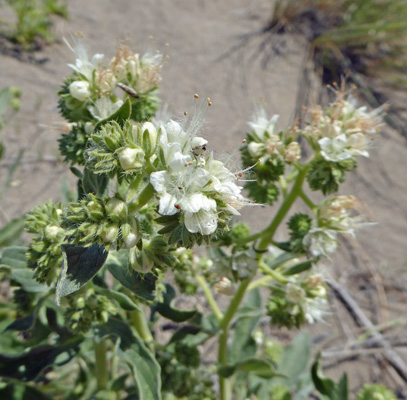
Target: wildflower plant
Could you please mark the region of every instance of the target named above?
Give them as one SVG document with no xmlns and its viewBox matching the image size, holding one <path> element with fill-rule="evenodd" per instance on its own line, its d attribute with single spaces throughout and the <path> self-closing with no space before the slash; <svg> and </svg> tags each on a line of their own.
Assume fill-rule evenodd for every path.
<svg viewBox="0 0 407 400">
<path fill-rule="evenodd" d="M 265 319 L 269 324 L 289 329 L 322 320 L 327 312 L 327 288 L 322 274 L 316 272 L 317 264 L 338 249 L 338 235 L 351 234 L 368 222 L 356 196 L 337 195 L 339 186 L 356 166 L 358 157 L 368 155 L 369 145 L 381 129 L 381 110 L 371 111 L 358 106 L 352 94 L 339 87 L 335 92 L 336 98 L 326 109 L 315 107 L 308 110 L 309 117 L 304 127 L 296 125 L 280 130 L 277 116 L 268 117 L 264 110 L 257 111 L 241 148 L 242 170 L 233 170 L 218 158 L 204 137 L 204 118 L 210 99 L 201 103 L 197 94 L 190 110 L 182 119 L 153 120 L 158 105 L 157 94 L 163 56 L 134 54 L 127 46 L 120 46 L 115 56 L 104 65 L 100 53 L 90 58 L 83 44 L 78 43 L 72 48 L 77 58 L 59 93 L 59 107 L 69 130 L 60 138 L 60 150 L 78 180 L 77 200 L 67 204 L 48 202 L 35 208 L 27 216 L 26 229 L 33 237 L 30 246 L 5 248 L 1 254 L 2 273 L 14 289 L 14 303 L 2 319 L 7 331 L 5 342 L 1 341 L 0 374 L 4 379 L 0 393 L 40 398 L 83 399 L 202 399 L 289 398 L 301 387 L 298 379 L 285 380 L 278 361 L 289 356 L 291 349 L 272 350 L 270 340 L 264 338 L 260 322 Z M 271 221 L 263 231 L 252 234 L 247 224 L 233 219 L 243 207 L 263 206 Z M 199 290 L 205 295 L 210 311 L 177 308 L 174 303 L 179 293 L 195 297 Z M 209 368 L 203 363 L 206 341 L 215 338 L 218 342 L 218 358 Z M 274 233 L 285 220 L 290 231 L 286 242 L 276 242 Z M 330 196 L 315 204 L 308 195 L 314 190 Z M 307 213 L 296 213 L 292 208 L 298 199 L 308 207 Z M 308 373 L 308 389 L 301 392 L 304 399 L 314 390 Z M 230 300 L 223 310 L 216 301 L 222 295 Z M 11 341 L 15 342 L 16 354 L 10 355 L 5 347 Z M 298 339 L 299 350 L 309 347 L 309 339 Z M 302 157 L 304 146 L 313 151 L 309 158 Z M 278 210 L 268 207 L 278 199 L 282 201 Z M 167 282 L 168 272 L 173 275 L 176 288 Z M 168 337 L 161 337 L 160 330 L 173 330 Z M 301 364 L 306 369 L 308 359 L 306 351 Z M 206 255 L 196 249 L 201 245 L 207 246 Z M 263 304 L 260 288 L 269 299 Z"/>
</svg>

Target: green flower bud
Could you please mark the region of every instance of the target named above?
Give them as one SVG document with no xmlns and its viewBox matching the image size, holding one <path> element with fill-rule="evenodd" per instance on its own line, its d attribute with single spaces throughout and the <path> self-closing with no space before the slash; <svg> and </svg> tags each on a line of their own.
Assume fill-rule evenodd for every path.
<svg viewBox="0 0 407 400">
<path fill-rule="evenodd" d="M 154 125 L 150 122 L 145 122 L 141 127 L 141 132 L 143 136 L 143 148 L 147 156 L 148 157 L 149 157 L 154 153 L 157 143 L 157 131 Z"/>
<path fill-rule="evenodd" d="M 144 150 L 137 148 L 131 148 L 127 147 L 120 151 L 118 156 L 121 167 L 125 171 L 133 169 L 139 169 L 143 167 L 144 155 Z"/>
<path fill-rule="evenodd" d="M 150 271 L 154 265 L 154 263 L 143 251 L 139 251 L 136 247 L 132 247 L 134 248 L 130 249 L 129 256 L 129 263 L 132 268 L 136 271 L 140 273 L 146 273 Z"/>
<path fill-rule="evenodd" d="M 109 215 L 108 215 L 110 219 L 114 220 L 112 221 L 117 221 L 125 219 L 127 215 L 127 206 L 125 202 L 119 199 L 114 197 L 114 198 L 109 199 L 106 205 L 107 210 Z"/>
<path fill-rule="evenodd" d="M 119 227 L 115 225 L 112 224 L 108 224 L 103 230 L 101 234 L 102 240 L 103 240 L 105 244 L 111 244 L 115 242 L 117 238 L 117 236 L 119 232 Z"/>
<path fill-rule="evenodd" d="M 103 218 L 104 216 L 104 210 L 102 205 L 97 202 L 92 200 L 93 201 L 88 202 L 87 205 L 87 209 L 91 218 L 96 221 Z"/>
<path fill-rule="evenodd" d="M 58 226 L 54 225 L 48 225 L 45 229 L 45 234 L 48 239 L 52 241 L 54 241 L 61 237 L 64 233 L 65 232 L 64 229 Z"/>
<path fill-rule="evenodd" d="M 133 227 L 129 229 L 131 230 L 125 233 L 122 226 L 123 240 L 124 244 L 127 249 L 131 249 L 132 248 L 137 244 L 141 237 L 138 226 L 136 225 Z"/>
</svg>

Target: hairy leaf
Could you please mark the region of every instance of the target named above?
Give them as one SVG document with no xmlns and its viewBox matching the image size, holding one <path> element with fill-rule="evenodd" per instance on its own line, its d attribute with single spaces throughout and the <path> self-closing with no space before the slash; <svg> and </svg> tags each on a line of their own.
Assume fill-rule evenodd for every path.
<svg viewBox="0 0 407 400">
<path fill-rule="evenodd" d="M 89 247 L 79 247 L 74 245 L 66 244 L 62 245 L 63 257 L 63 264 L 61 272 L 61 275 L 57 284 L 56 295 L 56 302 L 59 306 L 61 298 L 77 291 L 96 275 L 103 265 L 109 253 L 102 246 L 95 244 Z"/>
</svg>

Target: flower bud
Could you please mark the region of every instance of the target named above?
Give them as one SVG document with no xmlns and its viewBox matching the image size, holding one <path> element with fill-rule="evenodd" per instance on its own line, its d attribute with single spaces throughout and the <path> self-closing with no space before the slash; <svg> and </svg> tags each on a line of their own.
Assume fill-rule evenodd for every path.
<svg viewBox="0 0 407 400">
<path fill-rule="evenodd" d="M 146 273 L 150 271 L 154 265 L 153 261 L 149 258 L 147 256 L 143 251 L 139 251 L 136 247 L 134 247 L 130 250 L 129 255 L 129 263 L 133 269 L 137 272 L 142 273 Z"/>
<path fill-rule="evenodd" d="M 294 141 L 295 142 L 291 142 L 287 147 L 285 153 L 285 160 L 288 162 L 294 162 L 301 158 L 301 151 L 299 143 Z"/>
<path fill-rule="evenodd" d="M 117 198 L 114 197 L 109 199 L 106 205 L 107 210 L 110 218 L 114 221 L 117 221 L 126 218 L 127 212 L 127 206 L 125 202 Z"/>
<path fill-rule="evenodd" d="M 219 294 L 223 294 L 228 296 L 232 296 L 235 292 L 235 289 L 232 283 L 228 278 L 224 277 L 222 277 L 214 286 L 215 292 Z"/>
<path fill-rule="evenodd" d="M 103 240 L 105 244 L 110 244 L 116 241 L 119 230 L 119 228 L 115 225 L 112 224 L 105 227 L 101 234 L 102 240 Z"/>
<path fill-rule="evenodd" d="M 145 122 L 141 127 L 141 132 L 143 136 L 143 146 L 145 153 L 149 156 L 153 154 L 155 150 L 157 143 L 157 131 L 154 125 L 150 122 Z M 144 137 L 145 131 L 148 131 L 148 139 L 144 140 Z M 146 143 L 148 140 L 149 144 Z"/>
<path fill-rule="evenodd" d="M 251 157 L 256 158 L 261 157 L 264 152 L 265 148 L 265 146 L 263 143 L 251 142 L 248 146 L 248 151 Z"/>
<path fill-rule="evenodd" d="M 286 297 L 287 301 L 288 301 L 295 304 L 299 304 L 306 298 L 306 294 L 304 290 L 299 286 L 295 284 L 289 283 L 286 288 Z"/>
<path fill-rule="evenodd" d="M 58 239 L 64 232 L 64 229 L 55 225 L 48 225 L 45 229 L 45 234 L 48 239 L 53 240 L 53 241 Z"/>
<path fill-rule="evenodd" d="M 119 161 L 121 166 L 125 171 L 133 169 L 139 169 L 143 167 L 144 153 L 142 149 L 138 148 L 125 148 L 119 152 Z"/>
<path fill-rule="evenodd" d="M 72 97 L 82 102 L 87 100 L 91 95 L 89 82 L 85 81 L 75 81 L 71 83 L 69 87 L 69 91 Z"/>
</svg>

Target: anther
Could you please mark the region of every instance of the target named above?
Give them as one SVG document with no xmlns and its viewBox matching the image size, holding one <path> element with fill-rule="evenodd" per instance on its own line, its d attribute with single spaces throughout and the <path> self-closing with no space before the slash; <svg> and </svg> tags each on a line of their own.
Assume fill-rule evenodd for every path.
<svg viewBox="0 0 407 400">
<path fill-rule="evenodd" d="M 184 111 L 184 116 L 187 116 L 188 112 L 187 114 L 187 111 Z"/>
<path fill-rule="evenodd" d="M 242 142 L 244 144 L 248 141 L 245 139 L 243 139 Z"/>
<path fill-rule="evenodd" d="M 194 98 L 197 99 L 199 98 L 199 95 L 198 94 L 194 94 Z"/>
<path fill-rule="evenodd" d="M 209 107 L 212 106 L 212 103 L 210 98 L 208 96 L 207 101 L 207 103 Z"/>
</svg>

